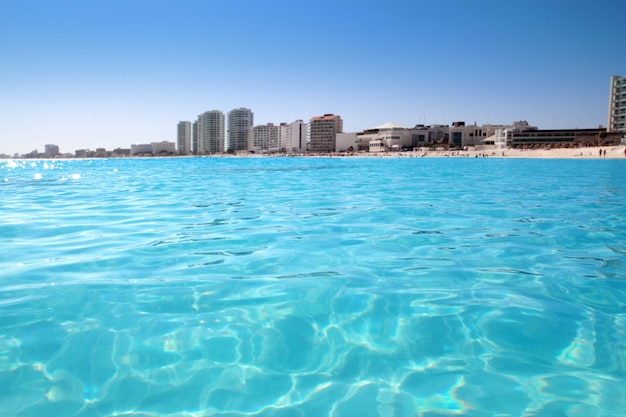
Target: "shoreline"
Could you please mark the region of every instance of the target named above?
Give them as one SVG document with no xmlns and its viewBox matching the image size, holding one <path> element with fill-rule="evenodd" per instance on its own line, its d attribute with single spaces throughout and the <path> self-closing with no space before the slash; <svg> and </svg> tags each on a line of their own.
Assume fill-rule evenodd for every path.
<svg viewBox="0 0 626 417">
<path fill-rule="evenodd" d="M 443 157 L 466 158 L 478 158 L 482 157 L 497 158 L 513 158 L 518 159 L 522 158 L 535 159 L 626 159 L 626 146 L 621 145 L 615 146 L 607 146 L 580 148 L 529 149 L 513 149 L 513 148 L 497 150 L 475 150 L 441 151 L 411 152 L 404 153 L 412 156 L 441 158 Z M 599 155 L 602 150 L 602 156 Z"/>
<path fill-rule="evenodd" d="M 52 158 L 0 158 L 0 160 L 67 160 L 90 159 L 125 159 L 164 158 L 279 158 L 284 157 L 311 158 L 350 158 L 354 157 L 361 158 L 466 158 L 535 159 L 626 159 L 626 145 L 617 145 L 613 146 L 607 146 L 576 148 L 527 149 L 516 149 L 512 148 L 493 150 L 433 150 L 422 147 L 419 151 L 367 153 L 344 153 L 338 152 L 314 154 L 272 154 L 268 153 L 244 154 L 183 155 L 161 155 L 90 157 L 76 157 L 68 158 L 64 157 Z"/>
</svg>

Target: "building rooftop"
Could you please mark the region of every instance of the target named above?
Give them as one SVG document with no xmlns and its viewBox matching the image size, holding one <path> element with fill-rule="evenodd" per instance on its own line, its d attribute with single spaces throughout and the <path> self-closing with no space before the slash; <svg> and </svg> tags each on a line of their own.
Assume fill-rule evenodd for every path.
<svg viewBox="0 0 626 417">
<path fill-rule="evenodd" d="M 326 120 L 334 120 L 340 117 L 338 115 L 330 114 L 326 114 L 323 116 L 319 116 L 313 117 L 312 116 L 311 121 Z"/>
<path fill-rule="evenodd" d="M 401 129 L 407 129 L 406 127 L 398 124 L 394 122 L 388 122 L 384 124 L 379 126 L 368 129 L 366 130 L 382 130 Z"/>
</svg>

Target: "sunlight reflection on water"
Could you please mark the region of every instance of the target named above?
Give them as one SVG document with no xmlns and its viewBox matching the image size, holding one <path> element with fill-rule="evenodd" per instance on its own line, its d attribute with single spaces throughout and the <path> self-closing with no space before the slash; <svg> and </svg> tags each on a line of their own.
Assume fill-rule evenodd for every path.
<svg viewBox="0 0 626 417">
<path fill-rule="evenodd" d="M 2 161 L 0 268 L 0 408 L 10 415 L 261 416 L 555 415 L 619 415 L 626 407 L 625 371 L 626 319 L 626 219 L 622 161 L 430 160 L 408 159 L 182 158 L 121 160 Z"/>
</svg>

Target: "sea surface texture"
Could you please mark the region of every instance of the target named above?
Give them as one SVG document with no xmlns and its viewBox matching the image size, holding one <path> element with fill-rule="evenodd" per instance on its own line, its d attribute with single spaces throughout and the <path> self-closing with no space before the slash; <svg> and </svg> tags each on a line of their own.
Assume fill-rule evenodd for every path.
<svg viewBox="0 0 626 417">
<path fill-rule="evenodd" d="M 0 416 L 266 417 L 625 416 L 626 412 L 626 160 L 574 160 L 370 158 L 158 158 L 152 159 L 0 160 Z"/>
</svg>

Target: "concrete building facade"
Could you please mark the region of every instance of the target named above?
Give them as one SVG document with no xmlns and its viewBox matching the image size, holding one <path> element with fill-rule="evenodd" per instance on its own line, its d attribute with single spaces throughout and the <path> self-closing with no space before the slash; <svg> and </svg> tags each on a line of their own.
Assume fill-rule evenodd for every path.
<svg viewBox="0 0 626 417">
<path fill-rule="evenodd" d="M 608 134 L 605 128 L 598 128 L 596 129 L 561 129 L 543 130 L 537 129 L 531 130 L 513 131 L 511 137 L 511 145 L 514 147 L 523 147 L 532 148 L 548 146 L 571 147 L 601 146 L 618 144 L 621 134 L 613 132 Z"/>
<path fill-rule="evenodd" d="M 340 116 L 332 114 L 324 114 L 326 115 L 311 118 L 309 128 L 309 151 L 314 153 L 323 152 L 334 152 L 336 149 L 336 135 L 343 132 L 343 122 Z"/>
<path fill-rule="evenodd" d="M 225 118 L 224 113 L 218 110 L 210 110 L 198 116 L 198 154 L 208 154 L 223 153 L 225 150 Z"/>
<path fill-rule="evenodd" d="M 611 79 L 609 99 L 609 107 L 607 129 L 608 132 L 617 132 L 626 133 L 626 76 L 612 76 Z"/>
<path fill-rule="evenodd" d="M 487 124 L 479 125 L 475 124 L 466 126 L 464 122 L 454 122 L 449 129 L 449 143 L 457 147 L 476 146 L 482 145 L 484 140 L 495 135 L 497 130 L 502 130 L 511 129 L 512 125 L 495 125 Z"/>
<path fill-rule="evenodd" d="M 152 155 L 153 153 L 153 148 L 152 144 L 132 144 L 131 147 L 130 155 L 132 156 L 141 155 Z"/>
<path fill-rule="evenodd" d="M 307 124 L 301 120 L 297 120 L 293 122 L 285 125 L 281 130 L 282 133 L 281 138 L 281 150 L 290 153 L 302 153 L 307 151 Z"/>
<path fill-rule="evenodd" d="M 382 152 L 393 149 L 398 150 L 402 150 L 402 148 L 411 146 L 411 133 L 409 129 L 405 127 L 392 122 L 389 122 L 382 125 L 367 129 L 357 135 L 358 139 L 358 150 L 366 150 L 370 152 Z"/>
<path fill-rule="evenodd" d="M 248 149 L 249 130 L 253 127 L 253 122 L 254 116 L 252 110 L 245 108 L 238 108 L 230 111 L 228 114 L 227 151 L 239 151 Z"/>
<path fill-rule="evenodd" d="M 59 148 L 59 146 L 54 144 L 46 144 L 44 147 L 44 156 L 49 158 L 57 155 L 60 153 Z"/>
<path fill-rule="evenodd" d="M 358 151 L 358 147 L 357 143 L 358 139 L 358 132 L 344 132 L 342 133 L 337 133 L 336 138 L 336 150 L 340 152 L 353 152 Z M 367 150 L 366 148 L 361 150 Z"/>
<path fill-rule="evenodd" d="M 430 126 L 418 125 L 412 128 L 405 127 L 392 122 L 389 122 L 379 126 L 367 129 L 362 132 L 358 133 L 354 145 L 354 149 L 358 151 L 382 152 L 408 150 L 422 146 L 447 143 L 448 133 L 449 126 L 445 125 L 434 125 Z"/>
<path fill-rule="evenodd" d="M 248 150 L 256 153 L 275 152 L 279 151 L 280 137 L 280 126 L 276 126 L 272 123 L 267 123 L 269 124 L 255 126 L 250 130 L 249 139 Z"/>
<path fill-rule="evenodd" d="M 154 155 L 174 155 L 176 152 L 176 143 L 168 141 L 163 141 L 159 142 L 151 142 L 153 156 Z"/>
<path fill-rule="evenodd" d="M 192 126 L 192 141 L 191 150 L 193 154 L 197 154 L 198 152 L 198 144 L 199 140 L 198 127 L 198 121 L 195 121 Z"/>
<path fill-rule="evenodd" d="M 448 131 L 449 144 L 459 148 L 491 145 L 495 145 L 499 149 L 504 147 L 511 142 L 512 134 L 524 130 L 536 130 L 537 128 L 529 125 L 527 121 L 517 121 L 509 125 L 499 125 L 487 124 L 479 125 L 475 124 L 466 126 L 464 122 L 453 122 Z M 506 140 L 504 146 L 502 143 L 502 135 L 506 134 Z"/>
<path fill-rule="evenodd" d="M 180 121 L 177 126 L 177 150 L 179 154 L 184 155 L 188 155 L 192 153 L 192 126 L 191 122 L 187 121 Z"/>
</svg>

